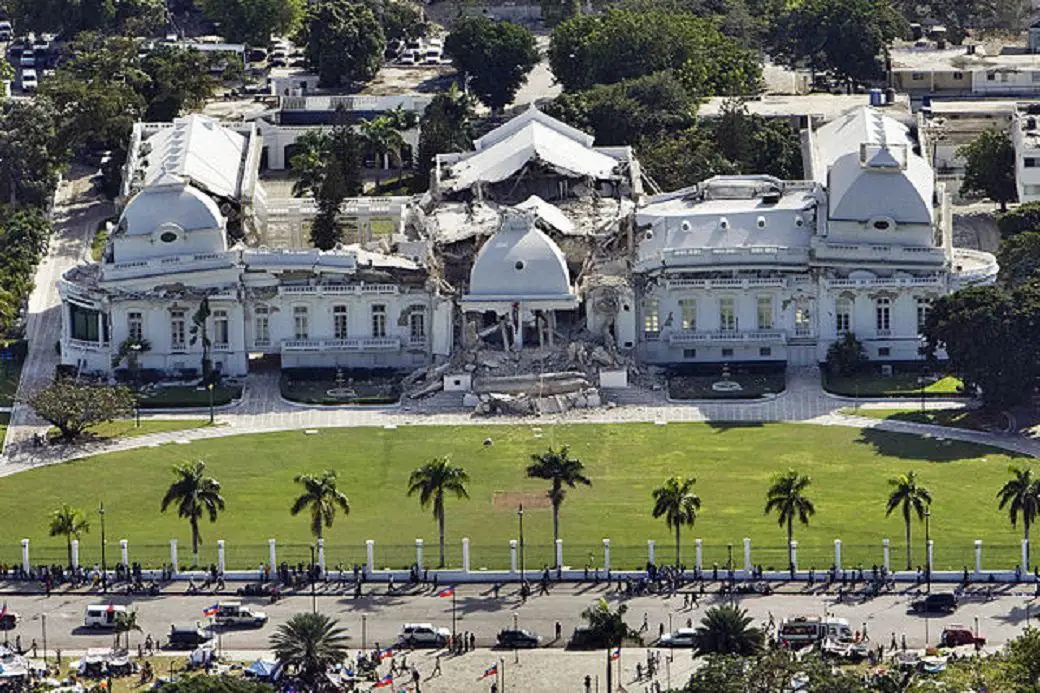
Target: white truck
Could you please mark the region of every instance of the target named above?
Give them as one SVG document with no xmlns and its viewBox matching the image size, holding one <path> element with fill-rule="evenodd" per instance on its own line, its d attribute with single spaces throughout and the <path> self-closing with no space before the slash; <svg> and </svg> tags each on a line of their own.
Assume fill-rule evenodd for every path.
<svg viewBox="0 0 1040 693">
<path fill-rule="evenodd" d="M 799 648 L 811 645 L 827 640 L 843 643 L 853 642 L 854 636 L 847 620 L 842 618 L 829 617 L 824 619 L 817 616 L 803 616 L 783 620 L 779 628 L 778 640 L 783 645 L 794 648 Z"/>
<path fill-rule="evenodd" d="M 238 601 L 231 601 L 227 602 L 219 602 L 214 620 L 217 626 L 228 628 L 241 627 L 261 627 L 266 624 L 268 617 L 264 612 L 256 611 Z"/>
</svg>

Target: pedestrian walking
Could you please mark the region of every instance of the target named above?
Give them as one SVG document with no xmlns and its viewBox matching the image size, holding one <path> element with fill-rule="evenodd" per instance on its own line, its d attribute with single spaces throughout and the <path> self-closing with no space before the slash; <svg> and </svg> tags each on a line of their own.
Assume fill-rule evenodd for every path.
<svg viewBox="0 0 1040 693">
<path fill-rule="evenodd" d="M 897 645 L 896 634 L 892 631 L 890 645 L 890 650 L 894 651 L 897 649 Z"/>
<path fill-rule="evenodd" d="M 901 637 L 901 648 L 904 653 L 907 649 L 907 645 L 906 636 L 904 632 Z"/>
<path fill-rule="evenodd" d="M 559 641 L 562 636 L 562 625 L 560 621 L 555 621 L 555 640 Z"/>
<path fill-rule="evenodd" d="M 441 660 L 442 654 L 437 654 L 435 662 L 435 666 L 431 674 L 431 678 L 442 674 L 441 664 Z"/>
<path fill-rule="evenodd" d="M 644 632 L 648 631 L 649 626 L 648 625 L 648 613 L 644 612 L 642 625 L 640 631 L 640 632 Z"/>
<path fill-rule="evenodd" d="M 476 639 L 475 633 L 471 633 L 470 636 L 470 651 L 475 651 Z"/>
</svg>

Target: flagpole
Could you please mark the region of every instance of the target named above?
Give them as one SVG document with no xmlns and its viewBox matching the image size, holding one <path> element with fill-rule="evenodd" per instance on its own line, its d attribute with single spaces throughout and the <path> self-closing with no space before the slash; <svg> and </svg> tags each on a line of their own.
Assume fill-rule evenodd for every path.
<svg viewBox="0 0 1040 693">
<path fill-rule="evenodd" d="M 504 658 L 500 657 L 499 664 L 499 674 L 501 678 L 500 682 L 501 684 L 501 693 L 505 693 L 506 689 L 505 677 L 504 668 Z"/>
<path fill-rule="evenodd" d="M 453 586 L 451 595 L 452 599 L 452 633 L 453 643 L 456 639 L 456 602 L 455 589 Z"/>
</svg>

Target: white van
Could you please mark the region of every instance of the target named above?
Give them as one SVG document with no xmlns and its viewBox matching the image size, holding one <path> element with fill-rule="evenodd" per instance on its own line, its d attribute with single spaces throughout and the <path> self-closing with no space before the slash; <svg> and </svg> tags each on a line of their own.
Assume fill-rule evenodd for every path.
<svg viewBox="0 0 1040 693">
<path fill-rule="evenodd" d="M 114 628 L 118 615 L 127 613 L 127 607 L 122 605 L 109 605 L 91 605 L 86 608 L 84 623 L 85 628 L 99 628 L 109 629 Z"/>
<path fill-rule="evenodd" d="M 825 620 L 815 616 L 786 619 L 781 623 L 778 634 L 778 640 L 783 645 L 796 648 L 814 644 L 826 640 L 831 640 L 839 642 L 851 642 L 854 637 L 847 619 L 830 617 Z"/>
</svg>

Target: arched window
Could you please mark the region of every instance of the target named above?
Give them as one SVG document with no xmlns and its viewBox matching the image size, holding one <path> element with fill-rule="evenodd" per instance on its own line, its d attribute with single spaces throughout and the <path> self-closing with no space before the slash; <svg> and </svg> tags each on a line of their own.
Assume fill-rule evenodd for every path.
<svg viewBox="0 0 1040 693">
<path fill-rule="evenodd" d="M 847 333 L 852 331 L 851 319 L 853 308 L 853 303 L 851 299 L 847 297 L 839 297 L 836 302 L 835 318 L 836 324 L 836 331 L 839 335 Z"/>
</svg>

